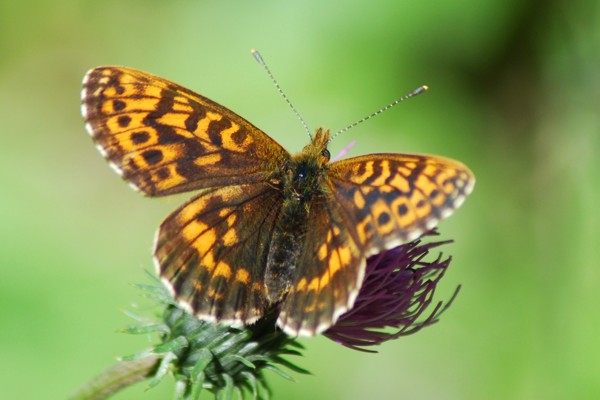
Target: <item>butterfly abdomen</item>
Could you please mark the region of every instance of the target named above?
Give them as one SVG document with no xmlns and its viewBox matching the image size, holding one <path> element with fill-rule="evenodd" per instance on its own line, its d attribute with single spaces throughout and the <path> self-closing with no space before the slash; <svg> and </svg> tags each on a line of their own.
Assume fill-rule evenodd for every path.
<svg viewBox="0 0 600 400">
<path fill-rule="evenodd" d="M 271 240 L 271 244 L 267 258 L 265 273 L 265 286 L 268 303 L 273 304 L 280 302 L 289 290 L 296 270 L 298 266 L 298 261 L 302 250 L 307 228 L 306 224 L 307 214 L 305 207 L 298 202 L 293 202 L 285 205 Z"/>
</svg>

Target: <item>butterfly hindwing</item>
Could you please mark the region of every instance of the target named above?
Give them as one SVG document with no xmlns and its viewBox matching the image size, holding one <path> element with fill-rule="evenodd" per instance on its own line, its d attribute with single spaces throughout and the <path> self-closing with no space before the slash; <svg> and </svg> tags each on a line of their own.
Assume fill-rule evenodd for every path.
<svg viewBox="0 0 600 400">
<path fill-rule="evenodd" d="M 299 258 L 297 268 L 288 294 L 281 307 L 278 323 L 289 335 L 314 335 L 323 331 L 334 323 L 340 315 L 351 307 L 358 293 L 359 286 L 363 279 L 365 262 L 362 251 L 356 237 L 352 235 L 351 220 L 346 219 L 345 211 L 331 194 L 313 200 L 307 224 L 309 228 L 302 242 L 303 250 Z"/>
<path fill-rule="evenodd" d="M 233 112 L 206 98 L 172 82 L 144 72 L 122 67 L 99 67 L 91 70 L 86 75 L 82 92 L 82 110 L 88 130 L 110 165 L 137 189 L 151 196 L 165 195 L 209 187 L 265 181 L 275 165 L 280 165 L 290 156 L 280 145 L 253 125 Z"/>
<path fill-rule="evenodd" d="M 200 318 L 235 323 L 250 323 L 262 316 L 267 305 L 265 301 L 264 274 L 269 245 L 281 205 L 281 197 L 268 185 L 251 184 L 225 187 L 207 190 L 190 200 L 169 216 L 161 225 L 157 234 L 155 249 L 155 261 L 160 276 L 179 302 Z"/>
<path fill-rule="evenodd" d="M 345 214 L 366 256 L 412 241 L 434 227 L 441 220 L 447 217 L 460 206 L 474 186 L 474 176 L 468 168 L 456 161 L 434 156 L 391 154 L 372 154 L 334 162 L 330 167 L 329 175 L 334 187 L 334 194 L 340 206 L 346 210 Z"/>
</svg>

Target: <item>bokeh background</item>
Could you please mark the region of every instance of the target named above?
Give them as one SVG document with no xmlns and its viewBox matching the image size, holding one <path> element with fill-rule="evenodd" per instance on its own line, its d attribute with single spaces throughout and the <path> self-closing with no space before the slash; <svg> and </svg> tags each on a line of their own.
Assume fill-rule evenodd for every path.
<svg viewBox="0 0 600 400">
<path fill-rule="evenodd" d="M 150 345 L 145 337 L 115 332 L 131 322 L 121 311 L 144 301 L 132 284 L 148 282 L 143 269 L 151 269 L 151 244 L 157 224 L 184 198 L 147 199 L 132 191 L 103 161 L 85 131 L 79 112 L 80 82 L 87 68 L 111 63 L 138 68 L 171 79 L 222 103 L 259 126 L 293 152 L 308 142 L 305 132 L 248 50 L 258 47 L 289 96 L 312 128 L 323 125 L 336 131 L 423 83 L 431 90 L 338 137 L 331 147 L 334 154 L 355 139 L 351 155 L 380 151 L 436 153 L 464 161 L 477 175 L 476 189 L 463 208 L 440 226 L 443 237 L 456 240 L 444 250 L 455 258 L 436 295 L 445 300 L 459 283 L 464 287 L 455 303 L 438 324 L 380 347 L 378 355 L 354 352 L 323 338 L 304 339 L 305 357 L 294 360 L 314 374 L 310 376 L 295 375 L 297 384 L 270 375 L 276 399 L 595 399 L 600 397 L 600 218 L 600 4 L 596 1 L 407 0 L 399 1 L 148 1 L 0 1 L 0 397 L 7 399 L 63 399 L 122 355 L 138 352 Z M 174 383 L 171 378 L 145 393 L 146 382 L 119 393 L 114 399 L 171 399 Z"/>
</svg>

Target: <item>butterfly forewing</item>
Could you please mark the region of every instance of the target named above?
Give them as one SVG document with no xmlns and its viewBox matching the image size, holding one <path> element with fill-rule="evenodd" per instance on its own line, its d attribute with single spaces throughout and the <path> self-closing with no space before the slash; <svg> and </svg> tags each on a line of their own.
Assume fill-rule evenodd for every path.
<svg viewBox="0 0 600 400">
<path fill-rule="evenodd" d="M 391 154 L 373 154 L 335 162 L 330 166 L 329 175 L 334 187 L 332 192 L 350 220 L 353 231 L 367 256 L 380 251 L 414 240 L 452 213 L 472 190 L 474 183 L 474 176 L 468 168 L 456 161 L 434 156 Z"/>
<path fill-rule="evenodd" d="M 169 81 L 141 71 L 120 67 L 99 67 L 89 71 L 85 77 L 82 95 L 82 110 L 88 130 L 100 150 L 114 169 L 135 187 L 148 195 L 164 195 L 209 187 L 265 181 L 276 165 L 281 165 L 290 156 L 281 146 L 253 125 L 233 112 L 202 96 Z"/>
<path fill-rule="evenodd" d="M 155 262 L 161 276 L 176 298 L 191 312 L 201 318 L 236 323 L 249 323 L 262 316 L 266 307 L 263 281 L 267 254 L 270 242 L 282 202 L 280 195 L 267 185 L 254 184 L 225 187 L 207 190 L 185 204 L 167 218 L 162 224 L 157 235 L 155 247 Z"/>
</svg>

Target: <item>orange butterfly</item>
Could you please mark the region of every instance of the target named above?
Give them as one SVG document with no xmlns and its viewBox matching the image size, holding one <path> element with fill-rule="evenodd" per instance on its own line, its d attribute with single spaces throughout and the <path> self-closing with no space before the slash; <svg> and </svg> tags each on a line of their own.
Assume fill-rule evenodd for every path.
<svg viewBox="0 0 600 400">
<path fill-rule="evenodd" d="M 366 257 L 415 239 L 452 213 L 473 189 L 474 177 L 470 170 L 459 162 L 440 157 L 402 154 L 372 154 L 329 163 L 329 130 L 318 129 L 311 141 L 300 153 L 292 155 L 258 128 L 226 108 L 177 84 L 141 71 L 120 67 L 97 67 L 86 73 L 82 95 L 82 111 L 87 129 L 100 151 L 114 169 L 135 188 L 150 196 L 160 196 L 192 191 L 199 192 L 169 216 L 160 226 L 156 239 L 154 257 L 158 272 L 179 303 L 199 318 L 235 324 L 250 324 L 275 309 L 278 313 L 278 325 L 289 335 L 313 335 L 324 331 L 352 306 L 363 281 Z"/>
</svg>

